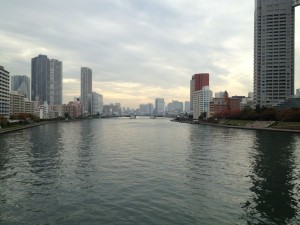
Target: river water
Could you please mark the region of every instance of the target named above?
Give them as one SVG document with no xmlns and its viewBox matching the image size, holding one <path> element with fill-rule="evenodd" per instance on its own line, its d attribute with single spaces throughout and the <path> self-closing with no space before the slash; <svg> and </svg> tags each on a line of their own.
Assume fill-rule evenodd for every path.
<svg viewBox="0 0 300 225">
<path fill-rule="evenodd" d="M 50 124 L 12 133 L 0 135 L 0 224 L 73 224 L 121 224 L 144 225 L 229 224 L 300 224 L 300 134 L 244 130 L 177 123 L 161 118 L 156 119 L 142 118 L 133 119 L 121 118 L 117 119 L 87 120 L 74 122 Z"/>
</svg>

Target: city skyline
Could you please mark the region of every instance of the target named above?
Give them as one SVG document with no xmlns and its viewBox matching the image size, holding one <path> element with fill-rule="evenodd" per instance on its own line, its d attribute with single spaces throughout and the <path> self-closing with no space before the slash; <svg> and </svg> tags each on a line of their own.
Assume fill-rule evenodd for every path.
<svg viewBox="0 0 300 225">
<path fill-rule="evenodd" d="M 94 1 L 87 1 L 83 4 L 76 0 L 71 8 L 67 6 L 69 2 L 46 1 L 43 7 L 36 4 L 32 1 L 20 2 L 11 1 L 2 3 L 0 26 L 1 32 L 0 54 L 1 64 L 9 71 L 10 75 L 23 74 L 30 77 L 30 59 L 40 54 L 51 56 L 64 62 L 63 101 L 65 103 L 80 95 L 80 68 L 84 65 L 93 69 L 93 91 L 103 94 L 105 103 L 120 102 L 124 105 L 137 108 L 139 104 L 153 102 L 156 97 L 163 97 L 167 103 L 173 99 L 177 99 L 183 102 L 190 99 L 189 80 L 193 74 L 205 72 L 210 73 L 210 89 L 214 92 L 228 90 L 233 95 L 245 95 L 253 90 L 254 20 L 254 0 L 240 4 L 237 0 L 225 1 L 220 1 L 211 3 L 206 1 L 184 2 L 179 1 L 125 2 L 110 1 L 98 3 Z M 300 41 L 296 40 L 300 30 L 299 6 L 296 10 L 295 67 L 295 89 L 300 88 Z"/>
</svg>

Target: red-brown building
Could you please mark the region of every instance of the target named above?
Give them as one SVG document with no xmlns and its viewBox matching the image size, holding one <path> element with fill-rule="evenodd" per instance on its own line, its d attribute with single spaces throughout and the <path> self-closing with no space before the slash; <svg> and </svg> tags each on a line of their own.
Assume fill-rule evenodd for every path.
<svg viewBox="0 0 300 225">
<path fill-rule="evenodd" d="M 223 98 L 213 98 L 213 99 L 210 103 L 210 116 L 211 116 L 222 113 L 228 111 L 240 111 L 240 99 L 234 98 L 230 98 L 228 97 L 228 93 L 226 90 Z"/>
<path fill-rule="evenodd" d="M 77 102 L 69 102 L 66 106 L 66 111 L 72 119 L 73 118 L 77 118 L 82 115 L 81 110 L 82 112 L 82 106 L 80 102 L 76 101 Z"/>
<path fill-rule="evenodd" d="M 209 73 L 200 73 L 198 74 L 194 74 L 190 82 L 190 102 L 191 112 L 193 109 L 193 93 L 196 91 L 202 90 L 203 87 L 208 86 L 209 86 Z"/>
</svg>

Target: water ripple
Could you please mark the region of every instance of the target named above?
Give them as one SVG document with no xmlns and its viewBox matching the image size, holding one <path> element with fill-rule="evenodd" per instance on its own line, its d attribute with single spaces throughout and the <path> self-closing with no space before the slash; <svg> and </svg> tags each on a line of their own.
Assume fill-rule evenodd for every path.
<svg viewBox="0 0 300 225">
<path fill-rule="evenodd" d="M 51 124 L 0 136 L 0 224 L 7 224 L 133 224 L 160 225 L 205 224 L 299 224 L 300 180 L 300 137 L 290 134 L 251 131 L 173 123 L 166 119 L 149 120 L 143 117 L 135 120 L 123 119 L 99 120 L 88 120 L 69 123 Z"/>
</svg>

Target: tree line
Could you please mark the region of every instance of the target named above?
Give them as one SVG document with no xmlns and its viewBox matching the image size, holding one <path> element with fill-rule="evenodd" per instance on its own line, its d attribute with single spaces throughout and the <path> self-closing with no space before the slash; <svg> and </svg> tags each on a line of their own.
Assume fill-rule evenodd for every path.
<svg viewBox="0 0 300 225">
<path fill-rule="evenodd" d="M 286 121 L 293 122 L 300 121 L 300 109 L 296 108 L 294 108 L 283 110 L 277 110 L 276 108 L 272 108 L 256 106 L 256 108 L 254 109 L 247 107 L 240 111 L 231 111 L 227 110 L 217 114 L 213 115 L 214 116 L 210 119 L 227 119 L 248 120 L 256 120 L 275 121 Z"/>
</svg>

